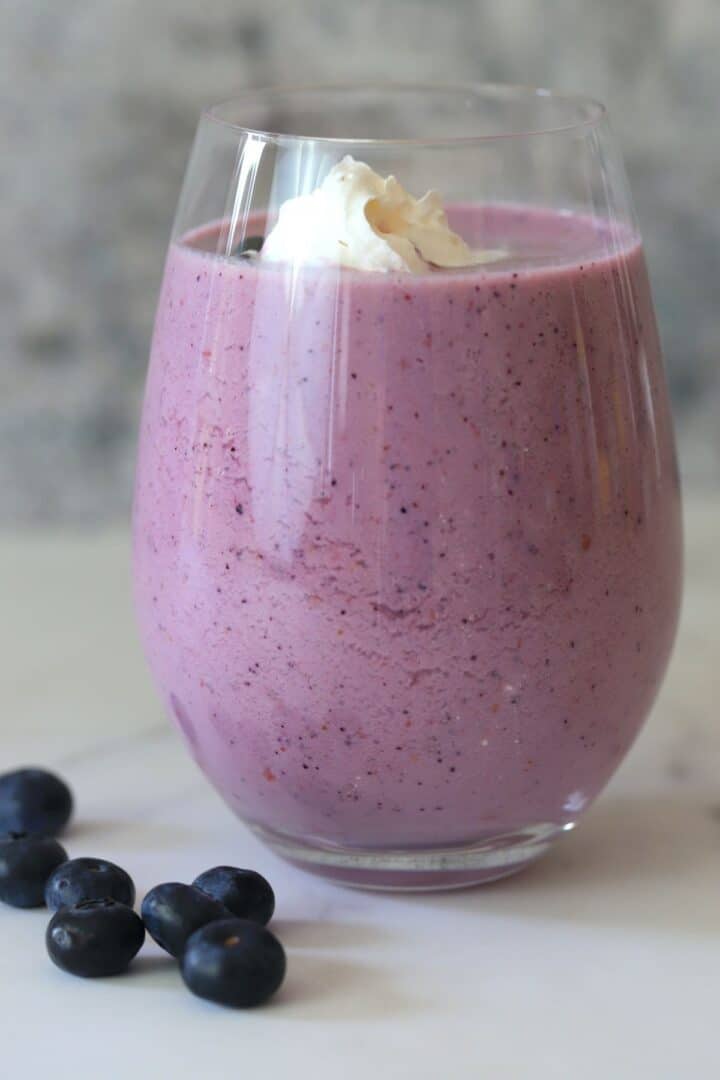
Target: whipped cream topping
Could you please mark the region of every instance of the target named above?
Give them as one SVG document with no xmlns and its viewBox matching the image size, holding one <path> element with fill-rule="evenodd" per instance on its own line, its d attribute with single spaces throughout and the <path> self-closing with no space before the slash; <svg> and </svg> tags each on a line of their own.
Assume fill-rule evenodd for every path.
<svg viewBox="0 0 720 1080">
<path fill-rule="evenodd" d="M 260 256 L 263 260 L 323 262 L 369 271 L 422 273 L 435 268 L 463 267 L 494 261 L 506 256 L 504 251 L 472 250 L 449 226 L 440 195 L 433 190 L 418 199 L 410 195 L 392 175 L 384 179 L 370 167 L 347 155 L 331 169 L 319 187 L 309 194 L 289 199 L 281 205 L 276 223 L 265 239 Z"/>
</svg>

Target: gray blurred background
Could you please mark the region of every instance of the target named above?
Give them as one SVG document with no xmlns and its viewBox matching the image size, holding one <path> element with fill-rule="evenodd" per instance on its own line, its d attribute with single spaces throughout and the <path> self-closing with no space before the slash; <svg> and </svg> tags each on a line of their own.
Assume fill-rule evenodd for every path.
<svg viewBox="0 0 720 1080">
<path fill-rule="evenodd" d="M 534 83 L 598 96 L 609 105 L 624 153 L 646 242 L 677 416 L 686 484 L 716 484 L 720 473 L 718 442 L 717 344 L 720 339 L 720 2 L 714 0 L 335 0 L 64 0 L 2 0 L 0 7 L 0 108 L 4 146 L 0 162 L 0 216 L 3 256 L 0 260 L 0 521 L 9 524 L 100 523 L 126 516 L 131 494 L 136 429 L 154 308 L 168 234 L 199 109 L 248 85 L 352 79 L 483 80 Z"/>
</svg>

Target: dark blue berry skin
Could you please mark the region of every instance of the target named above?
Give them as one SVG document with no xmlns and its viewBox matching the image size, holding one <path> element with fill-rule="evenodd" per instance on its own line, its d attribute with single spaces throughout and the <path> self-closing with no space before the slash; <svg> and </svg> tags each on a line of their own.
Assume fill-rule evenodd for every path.
<svg viewBox="0 0 720 1080">
<path fill-rule="evenodd" d="M 244 1008 L 263 1004 L 276 992 L 282 983 L 286 972 L 286 957 L 282 945 L 268 929 L 248 920 L 231 919 L 212 923 L 195 932 L 188 942 L 181 964 L 182 977 L 190 990 L 199 997 L 228 1006 Z"/>
<path fill-rule="evenodd" d="M 264 242 L 264 236 L 253 235 L 245 238 L 241 245 L 240 244 L 235 253 L 236 255 L 241 256 L 246 255 L 251 252 L 260 252 Z"/>
<path fill-rule="evenodd" d="M 112 898 L 122 904 L 132 907 L 135 900 L 135 887 L 131 878 L 123 869 L 111 862 L 101 859 L 83 857 L 70 860 L 57 867 L 48 880 L 45 892 L 45 901 L 50 911 L 56 911 L 65 906 L 73 906 L 84 901 Z"/>
<path fill-rule="evenodd" d="M 0 900 L 12 906 L 20 908 L 32 908 L 44 906 L 44 897 L 46 882 L 56 867 L 67 859 L 67 852 L 54 838 L 40 836 L 33 836 L 23 833 L 11 832 L 0 837 Z"/>
<path fill-rule="evenodd" d="M 253 921 L 264 926 L 271 920 L 275 907 L 275 896 L 272 888 L 267 880 L 256 871 L 225 866 L 218 866 L 207 871 L 197 877 L 193 884 L 219 901 L 236 917 Z"/>
<path fill-rule="evenodd" d="M 46 946 L 51 959 L 61 969 L 71 974 L 84 977 L 99 977 L 117 975 L 125 971 L 142 946 L 145 936 L 145 929 L 139 916 L 129 907 L 111 898 L 87 901 L 71 907 L 64 907 L 55 913 L 48 926 L 46 934 Z"/>
<path fill-rule="evenodd" d="M 25 832 L 29 834 L 53 836 L 60 833 L 71 817 L 73 806 L 72 795 L 67 785 L 53 773 L 37 768 L 27 768 L 0 775 L 0 832 Z"/>
<path fill-rule="evenodd" d="M 142 905 L 142 917 L 149 933 L 160 946 L 176 958 L 181 956 L 190 937 L 195 931 L 213 921 L 228 919 L 232 915 L 221 903 L 194 886 L 174 882 L 158 885 L 147 894 Z"/>
</svg>

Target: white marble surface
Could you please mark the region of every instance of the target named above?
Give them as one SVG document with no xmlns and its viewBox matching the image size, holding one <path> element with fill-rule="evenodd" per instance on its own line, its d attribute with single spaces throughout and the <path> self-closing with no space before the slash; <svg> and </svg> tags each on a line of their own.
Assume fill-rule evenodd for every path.
<svg viewBox="0 0 720 1080">
<path fill-rule="evenodd" d="M 204 1004 L 184 991 L 172 963 L 147 947 L 132 975 L 103 982 L 76 981 L 53 968 L 43 951 L 46 914 L 0 910 L 0 1074 L 10 1080 L 148 1077 L 307 1077 L 316 1080 L 488 1078 L 707 1078 L 720 1075 L 717 1027 L 720 956 L 720 619 L 720 501 L 688 500 L 688 582 L 681 634 L 670 673 L 651 721 L 620 773 L 581 827 L 540 864 L 522 876 L 484 889 L 434 896 L 390 896 L 354 892 L 326 884 L 282 864 L 234 820 L 201 778 L 159 711 L 135 641 L 129 606 L 126 536 L 6 536 L 0 540 L 1 654 L 4 658 L 0 768 L 38 761 L 59 768 L 76 790 L 79 816 L 66 841 L 72 853 L 108 856 L 129 868 L 142 892 L 160 880 L 186 879 L 220 861 L 256 866 L 273 880 L 278 895 L 277 930 L 289 950 L 289 976 L 273 1006 L 251 1013 L 233 1013 Z"/>
</svg>

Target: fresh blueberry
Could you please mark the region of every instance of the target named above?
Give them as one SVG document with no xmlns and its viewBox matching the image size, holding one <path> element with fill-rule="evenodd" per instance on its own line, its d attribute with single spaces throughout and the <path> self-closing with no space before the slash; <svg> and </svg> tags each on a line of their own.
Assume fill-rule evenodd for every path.
<svg viewBox="0 0 720 1080">
<path fill-rule="evenodd" d="M 264 242 L 264 237 L 259 235 L 252 235 L 245 238 L 234 254 L 242 257 L 252 253 L 260 252 Z"/>
<path fill-rule="evenodd" d="M 64 907 L 54 914 L 47 928 L 46 939 L 47 950 L 54 963 L 63 970 L 72 974 L 85 977 L 111 976 L 124 972 L 141 947 L 145 937 L 145 929 L 139 916 L 129 907 L 111 898 L 86 901 L 71 907 Z"/>
<path fill-rule="evenodd" d="M 142 917 L 149 933 L 160 946 L 175 957 L 181 956 L 188 940 L 195 931 L 213 921 L 227 919 L 232 915 L 220 902 L 194 886 L 172 882 L 158 885 L 147 894 L 142 905 Z"/>
<path fill-rule="evenodd" d="M 193 884 L 219 901 L 236 917 L 253 921 L 261 925 L 266 925 L 272 917 L 275 907 L 275 895 L 268 881 L 260 874 L 252 870 L 242 869 L 226 866 L 218 866 L 205 872 L 195 879 Z"/>
<path fill-rule="evenodd" d="M 11 832 L 0 838 L 0 900 L 15 907 L 22 908 L 40 907 L 44 905 L 44 893 L 47 880 L 56 867 L 67 859 L 67 852 L 54 838 L 40 836 L 33 836 L 19 832 Z"/>
<path fill-rule="evenodd" d="M 40 768 L 25 768 L 0 775 L 0 832 L 12 831 L 51 836 L 60 833 L 70 819 L 73 806 L 72 794 L 64 781 L 54 774 Z"/>
<path fill-rule="evenodd" d="M 135 900 L 135 886 L 129 875 L 117 865 L 106 860 L 84 857 L 70 860 L 57 867 L 48 880 L 45 892 L 45 901 L 50 911 L 56 911 L 62 907 L 76 905 L 84 901 L 111 898 L 132 908 Z"/>
<path fill-rule="evenodd" d="M 248 1007 L 262 1004 L 276 992 L 283 981 L 286 970 L 286 957 L 282 945 L 268 929 L 248 920 L 232 919 L 212 923 L 196 931 L 189 940 L 181 964 L 182 977 L 189 989 L 198 996 L 217 1003 L 237 1007 Z"/>
</svg>

